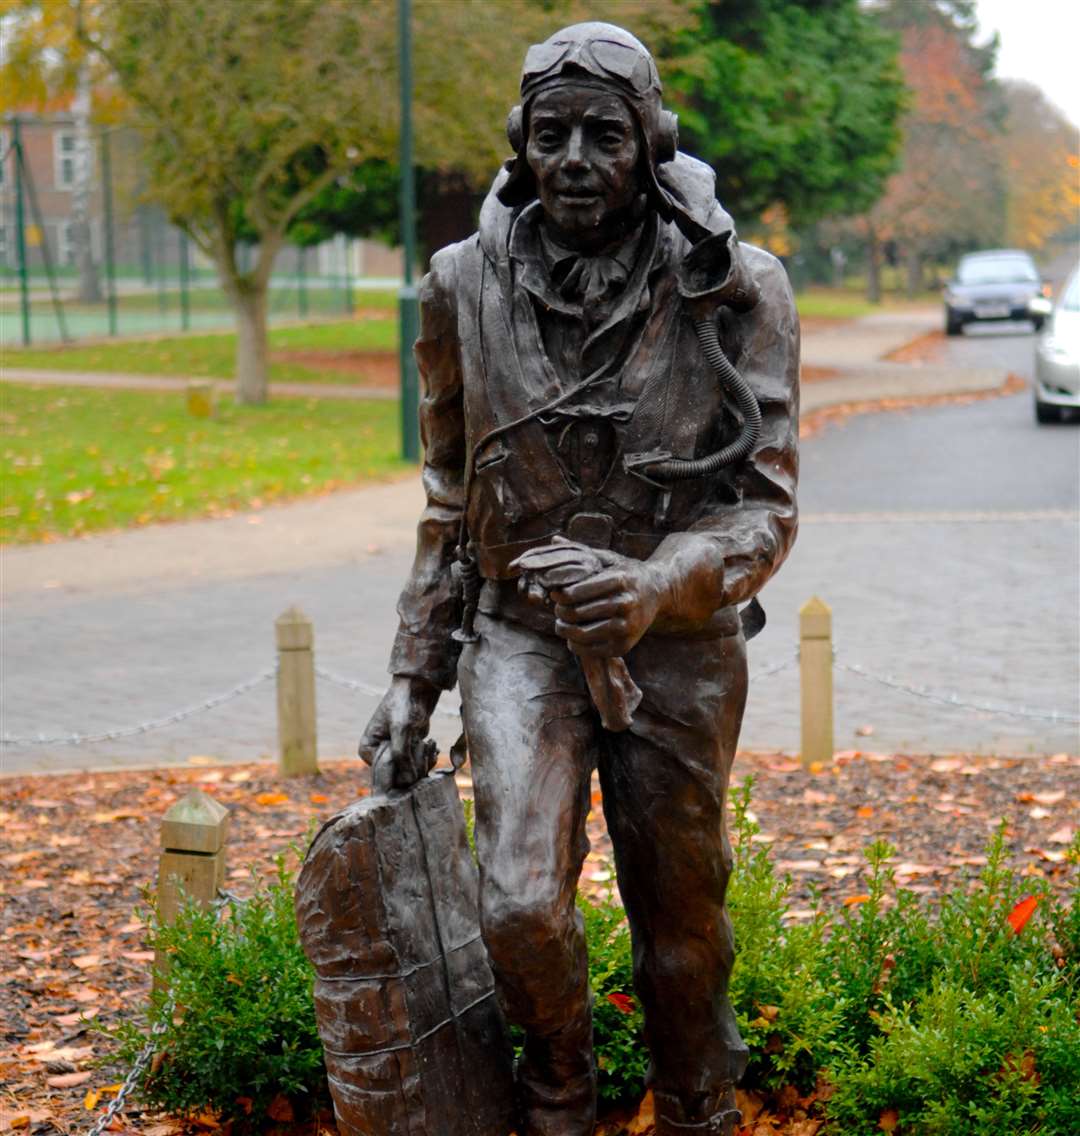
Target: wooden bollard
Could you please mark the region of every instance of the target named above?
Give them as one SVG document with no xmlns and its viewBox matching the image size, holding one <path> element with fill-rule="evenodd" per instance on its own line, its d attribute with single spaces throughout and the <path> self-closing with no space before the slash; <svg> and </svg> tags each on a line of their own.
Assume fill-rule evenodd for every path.
<svg viewBox="0 0 1080 1136">
<path fill-rule="evenodd" d="M 225 847 L 229 810 L 200 790 L 192 790 L 187 796 L 170 807 L 163 818 L 160 834 L 161 851 L 157 894 L 158 917 L 162 924 L 173 924 L 184 901 L 193 901 L 204 907 L 215 901 L 225 881 Z M 159 955 L 155 962 L 155 970 L 163 975 L 168 959 Z"/>
<path fill-rule="evenodd" d="M 834 751 L 832 630 L 832 613 L 828 605 L 814 595 L 800 609 L 801 744 L 801 760 L 804 768 L 816 763 L 831 763 Z"/>
<path fill-rule="evenodd" d="M 313 624 L 302 611 L 294 606 L 277 618 L 275 626 L 278 657 L 277 692 L 280 773 L 286 776 L 318 773 L 317 750 Z"/>
<path fill-rule="evenodd" d="M 213 418 L 216 411 L 216 386 L 211 380 L 190 380 L 186 388 L 186 403 L 188 412 L 191 416 L 201 418 Z"/>
</svg>

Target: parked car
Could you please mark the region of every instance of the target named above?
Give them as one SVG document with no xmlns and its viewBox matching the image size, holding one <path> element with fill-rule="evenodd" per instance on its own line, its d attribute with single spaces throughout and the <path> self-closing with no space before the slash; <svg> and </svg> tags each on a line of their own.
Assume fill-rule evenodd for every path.
<svg viewBox="0 0 1080 1136">
<path fill-rule="evenodd" d="M 944 292 L 946 334 L 955 336 L 960 334 L 966 323 L 985 320 L 1030 320 L 1038 332 L 1052 309 L 1049 285 L 1043 283 L 1037 267 L 1029 254 L 1021 250 L 1001 249 L 968 254 L 960 259 L 955 277 L 947 285 Z"/>
<path fill-rule="evenodd" d="M 1054 308 L 1049 326 L 1037 343 L 1035 361 L 1035 411 L 1037 422 L 1044 423 L 1058 421 L 1069 408 L 1080 409 L 1080 266 L 1068 280 Z"/>
</svg>

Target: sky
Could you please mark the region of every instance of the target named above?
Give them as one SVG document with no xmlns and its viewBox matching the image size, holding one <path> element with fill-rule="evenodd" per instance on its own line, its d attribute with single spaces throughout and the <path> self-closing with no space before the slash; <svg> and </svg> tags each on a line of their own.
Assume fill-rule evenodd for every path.
<svg viewBox="0 0 1080 1136">
<path fill-rule="evenodd" d="M 1080 3 L 1075 0 L 977 0 L 976 8 L 983 40 L 996 30 L 1000 37 L 996 73 L 999 77 L 1024 79 L 1034 83 L 1076 124 L 1080 126 Z"/>
</svg>

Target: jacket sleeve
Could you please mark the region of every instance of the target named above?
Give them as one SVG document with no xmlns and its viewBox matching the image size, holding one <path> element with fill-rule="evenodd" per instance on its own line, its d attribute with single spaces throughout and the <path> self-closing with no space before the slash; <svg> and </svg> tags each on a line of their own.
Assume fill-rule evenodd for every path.
<svg viewBox="0 0 1080 1136">
<path fill-rule="evenodd" d="M 782 564 L 792 546 L 797 530 L 799 325 L 791 289 L 781 264 L 769 254 L 745 244 L 740 250 L 761 291 L 758 303 L 746 313 L 724 313 L 734 325 L 734 340 L 741 346 L 735 364 L 758 397 L 762 414 L 761 433 L 756 446 L 733 479 L 739 501 L 711 505 L 687 531 L 668 535 L 649 560 L 662 569 L 672 592 L 665 619 L 677 622 L 704 620 L 721 607 L 742 602 L 754 596 Z"/>
<path fill-rule="evenodd" d="M 459 646 L 449 637 L 460 621 L 460 602 L 454 587 L 452 572 L 462 512 L 466 449 L 461 358 L 456 316 L 453 247 L 436 254 L 420 286 L 420 334 L 414 348 L 421 383 L 420 428 L 425 453 L 421 475 L 427 502 L 419 520 L 415 560 L 397 607 L 400 620 L 388 670 L 394 675 L 420 677 L 445 690 L 454 687 Z"/>
</svg>

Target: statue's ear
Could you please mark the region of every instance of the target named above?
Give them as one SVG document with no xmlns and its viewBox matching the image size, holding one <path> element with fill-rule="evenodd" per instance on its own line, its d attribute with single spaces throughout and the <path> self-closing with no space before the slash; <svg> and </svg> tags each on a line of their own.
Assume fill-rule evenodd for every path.
<svg viewBox="0 0 1080 1136">
<path fill-rule="evenodd" d="M 659 164 L 671 161 L 675 158 L 678 147 L 678 122 L 677 115 L 663 108 L 659 113 L 655 155 L 655 162 Z"/>
<path fill-rule="evenodd" d="M 521 105 L 513 106 L 509 113 L 506 126 L 508 140 L 514 153 L 519 153 L 524 143 L 523 124 L 523 113 Z"/>
</svg>

